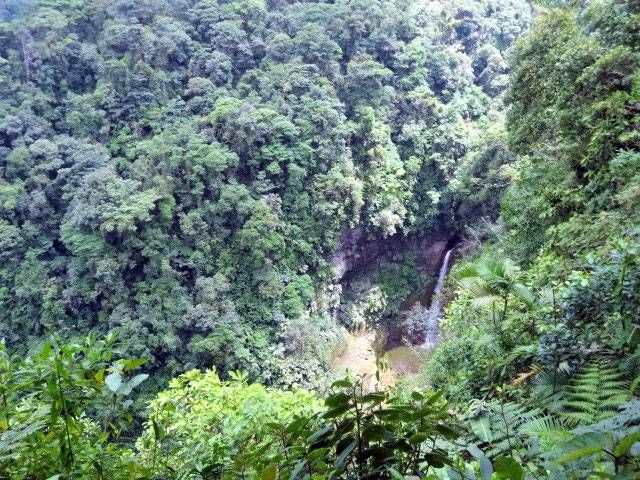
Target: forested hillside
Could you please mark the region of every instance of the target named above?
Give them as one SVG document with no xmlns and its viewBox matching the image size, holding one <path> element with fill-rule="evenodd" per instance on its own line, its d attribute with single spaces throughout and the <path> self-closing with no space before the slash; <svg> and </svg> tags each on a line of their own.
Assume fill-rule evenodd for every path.
<svg viewBox="0 0 640 480">
<path fill-rule="evenodd" d="M 506 182 L 496 173 L 500 165 L 511 160 L 502 135 L 500 95 L 508 84 L 504 52 L 531 21 L 528 2 L 514 0 L 467 2 L 358 1 L 320 2 L 259 1 L 21 1 L 5 3 L 1 28 L 0 215 L 2 267 L 0 271 L 1 333 L 9 345 L 21 345 L 54 331 L 66 336 L 119 329 L 126 353 L 147 358 L 153 368 L 170 373 L 214 365 L 222 372 L 243 368 L 254 378 L 277 383 L 283 375 L 273 345 L 290 350 L 292 331 L 304 324 L 337 333 L 334 318 L 326 318 L 332 277 L 329 259 L 344 229 L 360 225 L 371 238 L 428 233 L 433 226 L 454 230 L 496 207 L 495 192 Z"/>
<path fill-rule="evenodd" d="M 508 0 L 335 0 L 5 0 L 0 6 L 0 339 L 0 479 L 38 480 L 289 479 L 618 480 L 640 479 L 640 3 L 636 0 L 542 1 Z M 343 340 L 363 329 L 373 337 L 374 374 L 366 378 L 334 370 L 335 357 L 353 344 Z M 392 387 L 382 377 L 395 367 L 384 336 L 396 335 L 419 363 L 418 372 L 395 372 Z M 438 329 L 440 343 L 422 348 L 428 301 L 446 304 Z M 336 274 L 335 257 L 345 252 L 372 265 Z M 432 295 L 433 281 L 448 272 L 445 259 L 454 261 L 441 297 Z M 429 265 L 418 265 L 414 248 L 425 249 Z"/>
</svg>

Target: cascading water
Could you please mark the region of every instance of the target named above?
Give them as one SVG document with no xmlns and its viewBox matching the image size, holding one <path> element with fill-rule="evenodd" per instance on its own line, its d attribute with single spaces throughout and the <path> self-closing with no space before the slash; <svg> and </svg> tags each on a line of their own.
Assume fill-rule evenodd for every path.
<svg viewBox="0 0 640 480">
<path fill-rule="evenodd" d="M 432 295 L 432 300 L 425 323 L 425 339 L 422 345 L 423 348 L 430 350 L 437 346 L 439 342 L 439 321 L 442 309 L 442 300 L 441 296 L 448 271 L 451 255 L 453 250 L 448 250 L 445 255 L 443 262 L 440 269 L 436 285 Z"/>
</svg>

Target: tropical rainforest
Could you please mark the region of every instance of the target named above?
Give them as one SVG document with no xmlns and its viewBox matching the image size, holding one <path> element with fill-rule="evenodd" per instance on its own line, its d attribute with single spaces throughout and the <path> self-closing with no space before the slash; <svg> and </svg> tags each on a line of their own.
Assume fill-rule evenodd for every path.
<svg viewBox="0 0 640 480">
<path fill-rule="evenodd" d="M 0 0 L 0 479 L 32 480 L 387 479 L 513 480 L 640 479 L 640 1 L 624 0 Z"/>
</svg>

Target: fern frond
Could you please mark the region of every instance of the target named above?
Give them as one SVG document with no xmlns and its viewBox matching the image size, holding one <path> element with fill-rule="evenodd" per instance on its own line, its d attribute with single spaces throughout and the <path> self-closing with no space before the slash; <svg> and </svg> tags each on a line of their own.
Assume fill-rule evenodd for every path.
<svg viewBox="0 0 640 480">
<path fill-rule="evenodd" d="M 533 394 L 536 399 L 544 404 L 547 409 L 553 412 L 559 411 L 562 407 L 564 400 L 563 392 L 565 387 L 569 381 L 569 376 L 562 372 L 552 372 L 544 371 L 537 375 L 533 383 Z"/>
<path fill-rule="evenodd" d="M 493 306 L 497 304 L 497 303 L 501 301 L 501 297 L 494 295 L 487 295 L 483 296 L 478 296 L 472 300 L 471 304 L 475 308 L 480 309 Z"/>
<path fill-rule="evenodd" d="M 572 434 L 567 426 L 559 419 L 549 415 L 545 415 L 534 418 L 524 423 L 520 426 L 519 431 L 521 433 L 538 439 L 541 447 L 546 450 L 550 450 L 556 445 L 570 438 Z"/>
<path fill-rule="evenodd" d="M 538 345 L 534 344 L 527 345 L 521 345 L 514 348 L 509 354 L 506 360 L 506 363 L 510 364 L 516 361 L 523 360 L 528 360 L 534 358 L 537 352 Z M 541 367 L 535 363 L 530 370 L 535 371 L 536 375 L 541 373 Z"/>
<path fill-rule="evenodd" d="M 640 347 L 637 347 L 634 353 L 628 355 L 624 358 L 620 364 L 624 370 L 628 378 L 633 379 L 640 376 Z"/>
<path fill-rule="evenodd" d="M 29 436 L 36 432 L 43 430 L 46 425 L 46 421 L 42 420 L 38 420 L 33 422 L 22 424 L 2 433 L 0 436 L 0 455 L 6 454 L 21 447 L 27 440 Z"/>
<path fill-rule="evenodd" d="M 592 411 L 575 411 L 564 414 L 565 419 L 573 420 L 579 424 L 588 424 L 593 422 L 593 419 L 597 417 L 597 413 Z"/>
<path fill-rule="evenodd" d="M 562 394 L 563 401 L 559 412 L 562 417 L 577 424 L 588 424 L 598 422 L 614 415 L 620 405 L 624 403 L 629 397 L 627 381 L 624 374 L 617 369 L 615 365 L 604 360 L 595 360 L 585 365 L 578 373 L 574 375 L 569 384 L 564 387 Z"/>
<path fill-rule="evenodd" d="M 568 432 L 564 424 L 558 419 L 549 415 L 539 416 L 531 419 L 522 424 L 519 430 L 522 433 L 533 435 L 539 435 L 559 431 Z"/>
<path fill-rule="evenodd" d="M 483 409 L 482 416 L 490 430 L 489 434 L 490 439 L 486 448 L 488 457 L 494 457 L 502 455 L 516 448 L 522 447 L 528 443 L 530 435 L 525 431 L 521 431 L 522 426 L 531 422 L 530 428 L 534 428 L 535 421 L 543 416 L 541 410 L 537 408 L 531 409 L 521 404 L 510 402 L 502 403 L 493 402 L 483 405 Z"/>
<path fill-rule="evenodd" d="M 591 431 L 610 431 L 623 433 L 633 428 L 640 426 L 640 399 L 633 399 L 620 406 L 617 413 L 611 417 L 594 424 L 586 426 L 582 426 L 575 429 L 574 433 L 579 434 Z"/>
</svg>

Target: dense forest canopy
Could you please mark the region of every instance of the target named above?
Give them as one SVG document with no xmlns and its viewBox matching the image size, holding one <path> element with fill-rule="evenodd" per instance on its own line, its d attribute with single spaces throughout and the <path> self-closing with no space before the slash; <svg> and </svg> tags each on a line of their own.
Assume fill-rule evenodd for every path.
<svg viewBox="0 0 640 480">
<path fill-rule="evenodd" d="M 529 3 L 515 0 L 469 2 L 353 1 L 114 1 L 22 1 L 5 3 L 1 27 L 0 218 L 3 263 L 0 270 L 1 336 L 14 346 L 54 331 L 65 335 L 119 329 L 128 354 L 148 358 L 153 366 L 171 373 L 215 365 L 223 372 L 242 368 L 258 379 L 276 381 L 282 376 L 270 350 L 297 320 L 328 326 L 326 292 L 332 278 L 329 258 L 345 228 L 360 226 L 372 237 L 427 234 L 435 227 L 456 231 L 483 215 L 497 214 L 496 194 L 505 183 L 499 167 L 512 160 L 501 127 L 501 95 L 507 84 L 505 52 L 531 21 Z"/>
<path fill-rule="evenodd" d="M 414 0 L 5 0 L 0 6 L 0 339 L 0 479 L 28 480 L 290 479 L 631 480 L 640 476 L 640 12 L 639 0 Z M 447 275 L 446 258 L 454 261 L 442 295 L 428 300 L 447 306 L 436 322 L 440 343 L 426 352 L 421 346 L 429 284 L 408 245 L 435 253 L 430 274 Z M 416 333 L 404 347 L 419 368 L 403 373 L 392 364 L 398 349 L 386 349 L 387 328 Z M 371 263 L 369 270 L 336 274 L 335 255 L 350 249 Z M 347 374 L 336 368 L 336 356 L 359 345 Z M 373 371 L 358 377 L 355 363 L 369 355 Z M 392 253 L 378 259 L 362 245 L 386 246 Z"/>
</svg>

